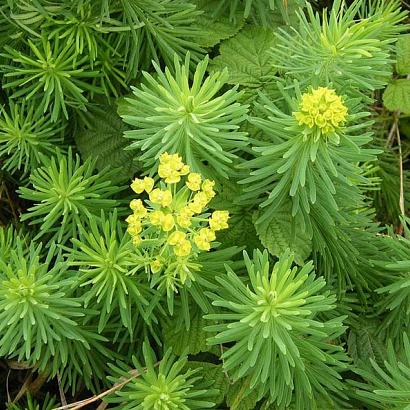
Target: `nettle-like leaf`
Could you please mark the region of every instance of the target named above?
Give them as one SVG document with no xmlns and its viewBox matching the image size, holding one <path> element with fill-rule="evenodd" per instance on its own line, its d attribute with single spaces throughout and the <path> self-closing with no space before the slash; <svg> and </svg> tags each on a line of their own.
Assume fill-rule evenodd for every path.
<svg viewBox="0 0 410 410">
<path fill-rule="evenodd" d="M 299 0 L 283 1 L 285 0 L 218 0 L 217 4 L 215 4 L 215 15 L 224 14 L 229 15 L 230 19 L 235 21 L 237 13 L 243 13 L 243 18 L 250 18 L 265 25 L 276 25 L 278 19 L 275 12 L 279 11 L 279 14 L 285 21 L 289 21 L 296 6 L 305 4 Z"/>
<path fill-rule="evenodd" d="M 235 246 L 245 248 L 250 251 L 254 249 L 263 247 L 255 229 L 255 226 L 253 220 L 253 211 L 246 208 L 239 208 L 231 212 L 230 217 L 230 227 L 229 229 L 218 234 L 217 239 L 225 246 Z"/>
<path fill-rule="evenodd" d="M 221 43 L 219 51 L 220 55 L 213 59 L 210 66 L 211 71 L 216 70 L 221 71 L 227 67 L 229 76 L 227 82 L 234 85 L 238 84 L 252 88 L 261 88 L 267 81 L 271 81 L 271 78 L 276 71 L 273 65 L 273 59 L 269 51 L 276 41 L 273 31 L 267 28 L 247 26 L 234 37 Z"/>
<path fill-rule="evenodd" d="M 207 319 L 217 321 L 217 324 L 208 326 L 206 330 L 218 332 L 208 340 L 211 345 L 230 344 L 221 356 L 223 367 L 234 380 L 249 378 L 249 391 L 256 391 L 259 399 L 266 397 L 270 403 L 275 403 L 279 406 L 286 406 L 294 399 L 298 409 L 311 408 L 309 404 L 315 401 L 315 395 L 341 394 L 343 388 L 340 373 L 345 367 L 347 358 L 342 348 L 330 342 L 338 337 L 344 330 L 340 316 L 328 321 L 318 321 L 317 313 L 333 310 L 336 298 L 327 291 L 319 291 L 326 285 L 323 277 L 315 278 L 312 263 L 308 263 L 300 269 L 292 268 L 293 257 L 288 253 L 283 254 L 271 270 L 267 251 L 255 251 L 252 261 L 245 252 L 244 257 L 249 277 L 245 283 L 232 269 L 227 268 L 227 275 L 217 277 L 220 287 L 217 293 L 208 293 L 213 305 L 220 308 L 219 313 L 206 315 Z"/>
<path fill-rule="evenodd" d="M 184 321 L 183 315 L 178 315 L 178 313 L 173 317 L 165 321 L 163 325 L 163 338 L 165 346 L 170 346 L 175 354 L 197 354 L 201 352 L 206 352 L 212 349 L 209 345 L 208 347 L 206 340 L 209 335 L 204 329 L 207 323 L 203 317 L 203 311 L 198 306 L 192 305 L 190 307 L 190 326 L 187 331 Z"/>
<path fill-rule="evenodd" d="M 188 368 L 195 369 L 200 368 L 199 373 L 203 378 L 203 380 L 210 383 L 212 387 L 215 391 L 215 397 L 213 400 L 215 403 L 217 405 L 223 402 L 229 386 L 229 381 L 226 373 L 222 371 L 222 366 L 207 362 L 190 361 L 186 364 Z"/>
<path fill-rule="evenodd" d="M 400 111 L 406 114 L 410 114 L 410 80 L 406 79 L 396 79 L 389 83 L 384 92 L 383 97 L 383 102 L 386 108 L 391 111 Z"/>
<path fill-rule="evenodd" d="M 74 49 L 73 44 L 60 42 L 58 38 L 50 42 L 44 34 L 39 41 L 28 40 L 29 52 L 25 53 L 8 46 L 4 46 L 5 52 L 2 56 L 11 60 L 11 64 L 1 66 L 5 80 L 2 88 L 12 88 L 11 98 L 18 98 L 23 97 L 28 100 L 33 99 L 37 101 L 38 109 L 44 112 L 51 110 L 51 121 L 58 121 L 61 111 L 67 119 L 68 113 L 67 107 L 71 106 L 81 110 L 86 110 L 87 99 L 84 95 L 84 91 L 99 91 L 83 79 L 97 76 L 98 72 L 89 70 L 88 57 L 79 58 Z"/>
<path fill-rule="evenodd" d="M 190 57 L 188 53 L 183 65 L 175 58 L 174 74 L 167 67 L 163 73 L 156 64 L 155 67 L 158 75 L 156 79 L 148 73 L 143 73 L 147 84 L 142 84 L 140 89 L 133 88 L 134 98 L 127 98 L 129 104 L 128 113 L 121 117 L 135 129 L 125 132 L 125 137 L 132 141 L 128 148 L 140 150 L 139 158 L 152 173 L 158 158 L 163 152 L 178 153 L 193 171 L 199 172 L 206 176 L 211 175 L 225 178 L 234 173 L 233 166 L 238 159 L 237 154 L 239 150 L 247 145 L 246 133 L 239 130 L 239 126 L 246 119 L 247 107 L 238 103 L 239 94 L 235 87 L 218 96 L 227 79 L 227 72 L 217 72 L 206 78 L 207 58 L 199 63 L 191 82 L 189 68 Z"/>
<path fill-rule="evenodd" d="M 221 40 L 225 40 L 235 35 L 245 25 L 245 21 L 239 13 L 237 17 L 233 23 L 228 17 L 222 15 L 216 16 L 214 15 L 215 7 L 215 1 L 203 0 L 195 0 L 194 2 L 203 13 L 199 15 L 196 23 L 200 30 L 200 32 L 196 38 L 196 40 L 200 45 L 202 47 L 210 48 L 218 44 Z"/>
<path fill-rule="evenodd" d="M 287 249 L 291 249 L 295 256 L 295 262 L 301 266 L 309 256 L 312 250 L 312 243 L 311 238 L 307 235 L 306 231 L 300 228 L 303 224 L 303 222 L 294 219 L 289 211 L 282 209 L 275 213 L 269 223 L 261 224 L 256 224 L 256 230 L 259 238 L 263 246 L 273 255 L 278 257 L 284 253 Z M 257 220 L 258 216 L 257 212 L 252 219 Z"/>
<path fill-rule="evenodd" d="M 387 354 L 383 365 L 377 364 L 374 360 L 370 359 L 370 365 L 356 369 L 355 372 L 361 376 L 364 382 L 356 381 L 350 381 L 354 388 L 354 394 L 370 408 L 375 408 L 396 410 L 407 409 L 410 403 L 410 392 L 409 388 L 410 382 L 410 343 L 407 334 L 403 333 L 400 353 L 396 351 L 392 342 L 388 341 Z"/>
<path fill-rule="evenodd" d="M 385 356 L 386 350 L 383 338 L 380 334 L 381 327 L 383 326 L 380 321 L 365 317 L 361 318 L 359 316 L 359 320 L 355 320 L 351 325 L 347 341 L 348 351 L 354 362 L 357 365 L 368 363 L 370 359 L 378 363 L 382 363 L 383 359 Z"/>
<path fill-rule="evenodd" d="M 142 348 L 144 359 L 144 367 L 134 356 L 132 360 L 138 375 L 127 383 L 124 387 L 116 392 L 116 396 L 111 396 L 106 400 L 110 403 L 118 403 L 113 409 L 129 410 L 134 409 L 176 409 L 187 410 L 196 409 L 201 410 L 214 407 L 212 399 L 215 395 L 215 390 L 209 388 L 210 383 L 201 383 L 202 377 L 199 372 L 200 368 L 192 369 L 187 369 L 187 359 L 185 355 L 178 358 L 172 354 L 171 349 L 167 350 L 157 367 L 155 363 L 156 359 L 152 349 L 145 341 Z M 118 376 L 109 378 L 116 382 L 125 378 L 125 380 L 131 378 L 126 366 L 111 366 Z"/>
<path fill-rule="evenodd" d="M 9 104 L 9 110 L 3 109 L 0 114 L 0 158 L 4 159 L 2 168 L 10 172 L 21 170 L 25 173 L 32 171 L 41 165 L 41 155 L 54 156 L 58 147 L 62 148 L 63 134 L 65 123 L 61 122 L 57 124 L 51 123 L 50 114 L 45 115 L 37 111 L 36 103 L 32 100 L 27 104 L 23 101 L 21 104 L 15 103 L 11 100 Z"/>
<path fill-rule="evenodd" d="M 356 16 L 363 2 L 359 0 L 354 1 L 348 8 L 343 0 L 336 0 L 333 5 L 329 15 L 325 9 L 321 16 L 313 11 L 312 5 L 307 4 L 307 17 L 302 11 L 298 11 L 299 23 L 299 28 L 288 31 L 280 29 L 277 46 L 271 50 L 276 60 L 276 66 L 286 74 L 305 84 L 316 86 L 331 83 L 338 91 L 352 95 L 367 95 L 373 90 L 383 88 L 391 77 L 393 59 L 391 55 L 391 45 L 404 26 L 398 24 L 405 18 L 406 14 L 400 10 L 400 2 L 396 1 L 386 2 L 378 2 L 371 15 L 361 19 L 357 20 Z"/>
<path fill-rule="evenodd" d="M 43 158 L 44 165 L 34 171 L 29 177 L 33 188 L 22 187 L 18 190 L 22 198 L 33 201 L 34 205 L 30 207 L 26 213 L 21 216 L 22 221 L 30 220 L 30 224 L 40 225 L 36 238 L 42 237 L 46 235 L 59 242 L 63 242 L 78 235 L 78 229 L 82 224 L 82 218 L 91 219 L 93 215 L 99 217 L 102 208 L 108 210 L 119 205 L 119 201 L 112 197 L 123 189 L 112 184 L 113 171 L 106 170 L 94 174 L 95 160 L 88 159 L 82 164 L 79 155 L 74 156 L 70 148 L 67 157 L 59 153 L 57 157 Z"/>
<path fill-rule="evenodd" d="M 400 36 L 399 35 L 396 45 L 396 70 L 398 74 L 402 75 L 406 75 L 410 73 L 410 34 L 405 34 Z"/>
<path fill-rule="evenodd" d="M 75 141 L 82 158 L 86 159 L 90 157 L 96 159 L 96 168 L 101 171 L 108 166 L 121 169 L 121 175 L 116 175 L 116 180 L 129 180 L 137 168 L 131 152 L 123 149 L 127 146 L 127 142 L 123 137 L 123 132 L 130 129 L 121 119 L 117 113 L 114 106 L 105 104 L 100 104 L 92 106 L 87 112 L 82 115 L 83 124 L 81 128 L 75 135 Z"/>
<path fill-rule="evenodd" d="M 231 410 L 251 410 L 255 409 L 258 401 L 258 395 L 256 391 L 250 389 L 250 377 L 241 379 L 229 385 L 228 390 L 226 396 L 226 400 L 227 404 Z"/>
</svg>

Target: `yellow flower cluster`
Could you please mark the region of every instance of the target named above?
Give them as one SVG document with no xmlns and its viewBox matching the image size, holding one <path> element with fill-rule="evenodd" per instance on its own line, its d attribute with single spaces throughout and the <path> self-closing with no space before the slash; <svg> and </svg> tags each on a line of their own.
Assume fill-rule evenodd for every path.
<svg viewBox="0 0 410 410">
<path fill-rule="evenodd" d="M 149 177 L 134 180 L 130 186 L 136 194 L 146 193 L 148 197 L 144 202 L 140 199 L 133 199 L 130 203 L 130 207 L 133 212 L 126 220 L 128 224 L 127 230 L 132 237 L 134 244 L 139 246 L 144 239 L 157 239 L 162 249 L 157 249 L 156 253 L 150 263 L 152 273 L 160 272 L 167 259 L 178 258 L 186 258 L 203 251 L 210 251 L 212 242 L 217 238 L 214 232 L 228 228 L 229 213 L 225 211 L 214 211 L 209 218 L 204 213 L 209 203 L 215 195 L 214 187 L 215 183 L 208 179 L 203 179 L 199 173 L 190 172 L 189 166 L 185 165 L 179 155 L 165 153 L 160 156 L 160 163 L 158 169 L 160 180 L 156 186 L 154 179 Z M 176 186 L 184 176 L 184 184 Z"/>
<path fill-rule="evenodd" d="M 177 183 L 181 180 L 181 176 L 189 174 L 189 166 L 184 164 L 181 157 L 177 154 L 173 154 L 163 153 L 160 158 L 160 164 L 158 168 L 158 174 L 160 178 L 164 179 L 166 183 L 172 184 Z"/>
<path fill-rule="evenodd" d="M 320 87 L 308 93 L 303 94 L 298 112 L 292 113 L 300 125 L 305 125 L 310 128 L 317 127 L 324 134 L 331 134 L 346 121 L 348 111 L 347 108 L 344 104 L 342 98 L 336 94 L 335 90 L 324 87 Z"/>
</svg>

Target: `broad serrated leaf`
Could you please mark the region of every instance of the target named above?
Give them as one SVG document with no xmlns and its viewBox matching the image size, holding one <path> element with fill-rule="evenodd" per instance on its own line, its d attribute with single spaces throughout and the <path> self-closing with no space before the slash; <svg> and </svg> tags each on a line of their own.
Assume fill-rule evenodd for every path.
<svg viewBox="0 0 410 410">
<path fill-rule="evenodd" d="M 399 36 L 398 40 L 396 44 L 396 70 L 398 74 L 406 75 L 410 73 L 410 34 L 408 34 Z"/>
<path fill-rule="evenodd" d="M 182 354 L 186 352 L 189 354 L 195 354 L 212 350 L 212 347 L 208 346 L 206 342 L 207 337 L 209 337 L 209 332 L 205 332 L 204 328 L 207 324 L 203 317 L 203 313 L 197 306 L 192 306 L 190 310 L 191 315 L 190 320 L 190 326 L 189 330 L 186 329 L 184 323 L 177 323 L 173 320 L 169 321 L 164 327 L 163 335 L 165 344 L 171 346 L 175 354 Z"/>
<path fill-rule="evenodd" d="M 235 246 L 244 247 L 251 252 L 256 248 L 261 248 L 262 246 L 257 236 L 252 217 L 253 211 L 252 209 L 242 207 L 236 204 L 235 201 L 238 197 L 240 193 L 240 189 L 238 184 L 234 181 L 228 180 L 223 182 L 222 186 L 218 187 L 218 194 L 212 201 L 211 206 L 216 209 L 228 210 L 230 215 L 229 222 L 229 229 L 218 232 L 217 239 L 226 247 Z"/>
<path fill-rule="evenodd" d="M 389 84 L 384 92 L 383 100 L 385 107 L 391 111 L 400 111 L 406 114 L 410 114 L 410 80 L 406 79 L 397 79 L 399 80 L 394 80 Z"/>
<path fill-rule="evenodd" d="M 91 108 L 85 115 L 86 124 L 75 136 L 75 141 L 82 157 L 85 159 L 89 157 L 97 158 L 96 166 L 99 171 L 107 166 L 122 168 L 121 177 L 126 180 L 132 175 L 136 168 L 135 163 L 133 165 L 133 155 L 128 151 L 123 151 L 127 145 L 127 141 L 123 136 L 123 132 L 128 129 L 117 113 L 115 107 L 108 105 L 98 105 Z"/>
<path fill-rule="evenodd" d="M 272 62 L 272 57 L 270 53 L 270 48 L 275 44 L 275 38 L 273 30 L 261 27 L 247 26 L 234 37 L 223 42 L 220 47 L 220 55 L 213 59 L 211 66 L 211 70 L 222 70 L 226 67 L 229 73 L 229 78 L 228 83 L 233 84 L 239 84 L 247 87 L 258 88 L 263 86 L 275 72 Z"/>
<path fill-rule="evenodd" d="M 356 365 L 360 363 L 369 363 L 369 359 L 372 359 L 379 363 L 383 363 L 386 351 L 383 339 L 380 335 L 381 322 L 367 318 L 366 320 L 361 320 L 353 325 L 350 330 L 347 341 L 348 352 Z"/>
<path fill-rule="evenodd" d="M 245 21 L 239 13 L 235 21 L 231 21 L 227 16 L 219 16 L 216 19 L 213 15 L 213 11 L 215 7 L 209 0 L 198 0 L 197 3 L 199 9 L 203 10 L 203 14 L 199 16 L 197 23 L 200 32 L 196 38 L 197 43 L 202 47 L 208 48 L 213 47 L 222 41 L 232 37 L 244 26 Z"/>
<path fill-rule="evenodd" d="M 254 390 L 250 392 L 249 386 L 250 382 L 248 378 L 246 379 L 240 380 L 233 384 L 229 386 L 226 398 L 227 405 L 230 410 L 253 410 L 255 409 L 258 398 L 256 391 Z"/>
<path fill-rule="evenodd" d="M 285 211 L 277 211 L 269 223 L 259 224 L 255 225 L 256 231 L 263 246 L 273 255 L 278 257 L 289 248 L 295 255 L 295 262 L 301 266 L 310 254 L 312 247 L 311 240 L 307 234 L 301 229 L 299 224 L 292 221 L 292 217 L 290 213 Z M 254 221 L 258 220 L 258 215 L 256 212 L 254 216 Z"/>
<path fill-rule="evenodd" d="M 201 368 L 201 370 L 199 373 L 203 378 L 204 381 L 212 381 L 212 388 L 218 390 L 218 395 L 214 399 L 216 405 L 221 404 L 224 400 L 229 387 L 229 382 L 227 377 L 223 370 L 221 365 L 219 365 L 207 362 L 189 361 L 186 365 L 192 369 Z"/>
<path fill-rule="evenodd" d="M 222 231 L 218 234 L 218 241 L 222 243 L 227 247 L 232 246 L 246 247 L 247 252 L 251 252 L 257 248 L 262 249 L 262 245 L 257 235 L 253 221 L 252 215 L 252 211 L 243 208 L 240 212 L 233 213 L 230 217 L 229 222 L 229 229 Z"/>
</svg>

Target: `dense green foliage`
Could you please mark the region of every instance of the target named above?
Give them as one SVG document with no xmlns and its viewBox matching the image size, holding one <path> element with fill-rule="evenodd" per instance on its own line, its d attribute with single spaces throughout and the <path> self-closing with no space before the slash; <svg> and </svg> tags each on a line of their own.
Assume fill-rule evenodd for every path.
<svg viewBox="0 0 410 410">
<path fill-rule="evenodd" d="M 63 410 L 71 408 L 169 410 L 210 409 L 410 409 L 410 170 L 410 40 L 407 3 L 396 0 L 311 1 L 277 0 L 7 0 L 0 3 L 0 77 L 2 85 L 0 119 L 0 407 L 9 410 Z"/>
</svg>

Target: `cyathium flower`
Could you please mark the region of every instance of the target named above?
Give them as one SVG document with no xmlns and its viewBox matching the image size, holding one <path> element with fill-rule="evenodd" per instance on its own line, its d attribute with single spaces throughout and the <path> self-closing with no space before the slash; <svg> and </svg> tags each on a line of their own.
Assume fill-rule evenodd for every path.
<svg viewBox="0 0 410 410">
<path fill-rule="evenodd" d="M 178 286 L 182 286 L 194 280 L 193 272 L 199 270 L 200 266 L 196 260 L 199 253 L 210 250 L 213 242 L 216 238 L 216 231 L 228 228 L 229 213 L 225 211 L 215 211 L 211 214 L 207 213 L 207 206 L 215 194 L 213 181 L 204 178 L 198 173 L 190 173 L 189 166 L 183 163 L 182 158 L 177 154 L 164 153 L 160 157 L 160 162 L 158 168 L 159 181 L 156 185 L 153 178 L 135 179 L 130 186 L 138 194 L 147 193 L 148 197 L 145 201 L 138 199 L 133 199 L 129 205 L 133 212 L 126 220 L 128 224 L 128 232 L 137 247 L 137 251 L 146 256 L 146 267 L 152 276 L 152 285 L 165 286 L 168 292 L 175 292 Z"/>
<path fill-rule="evenodd" d="M 292 113 L 300 125 L 304 125 L 311 129 L 307 133 L 309 134 L 314 133 L 318 139 L 322 135 L 326 135 L 334 133 L 337 129 L 343 125 L 347 117 L 347 113 L 348 111 L 341 97 L 337 95 L 335 91 L 326 87 L 320 87 L 316 89 L 312 89 L 311 92 L 303 94 L 301 100 L 299 108 L 300 111 Z"/>
</svg>

